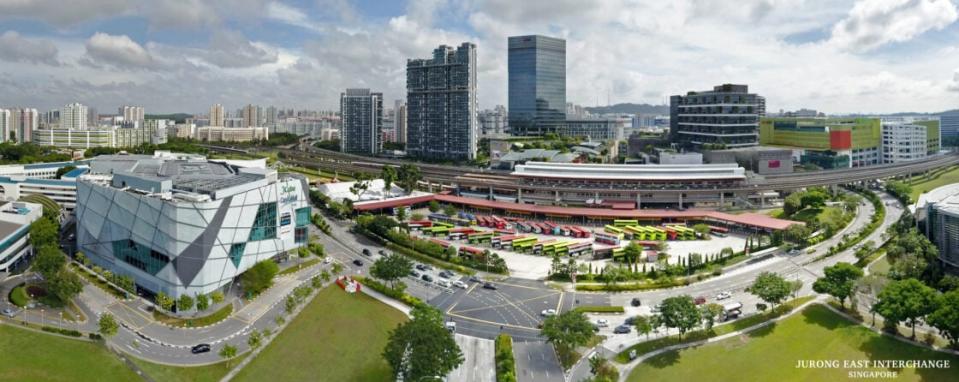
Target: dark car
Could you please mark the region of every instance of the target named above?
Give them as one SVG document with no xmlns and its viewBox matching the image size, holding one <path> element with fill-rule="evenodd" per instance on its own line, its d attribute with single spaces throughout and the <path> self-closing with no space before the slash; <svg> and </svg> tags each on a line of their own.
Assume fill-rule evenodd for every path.
<svg viewBox="0 0 959 382">
<path fill-rule="evenodd" d="M 620 325 L 615 328 L 614 331 L 615 334 L 626 334 L 631 333 L 631 327 L 627 325 Z"/>
<path fill-rule="evenodd" d="M 471 282 L 481 282 L 481 281 L 478 277 L 474 276 L 470 276 L 468 280 Z"/>
<path fill-rule="evenodd" d="M 421 278 L 422 280 L 427 282 L 431 282 L 434 280 L 433 277 L 427 274 L 423 274 Z"/>
<path fill-rule="evenodd" d="M 387 254 L 385 250 L 379 250 L 378 253 L 382 256 L 387 256 Z"/>
<path fill-rule="evenodd" d="M 426 266 L 422 264 L 416 264 L 415 267 L 418 270 L 422 271 L 426 271 Z"/>
<path fill-rule="evenodd" d="M 410 276 L 416 278 L 420 277 L 420 273 L 414 270 L 413 269 L 410 273 Z"/>
<path fill-rule="evenodd" d="M 633 317 L 629 317 L 624 321 L 624 325 L 634 325 L 638 317 L 639 316 L 631 316 Z"/>
<path fill-rule="evenodd" d="M 641 300 L 638 298 L 633 298 L 631 301 L 631 306 L 636 307 L 642 306 L 641 305 Z"/>
<path fill-rule="evenodd" d="M 198 354 L 208 352 L 211 350 L 211 346 L 208 344 L 198 344 L 191 348 L 191 353 L 196 354 Z"/>
<path fill-rule="evenodd" d="M 447 278 L 447 279 L 451 277 L 452 276 L 449 272 L 445 271 L 439 273 L 439 276 L 443 278 Z"/>
<path fill-rule="evenodd" d="M 352 263 L 357 266 L 362 266 L 364 265 L 363 261 L 362 261 L 358 259 L 354 259 Z"/>
<path fill-rule="evenodd" d="M 488 282 L 483 284 L 483 288 L 486 289 L 492 290 L 496 290 L 498 288 L 493 284 Z"/>
<path fill-rule="evenodd" d="M 371 256 L 371 251 L 370 253 L 369 249 L 364 248 L 363 250 L 362 248 L 362 254 L 365 256 Z"/>
<path fill-rule="evenodd" d="M 700 297 L 696 297 L 694 301 L 696 305 L 701 305 L 706 303 L 706 298 L 702 296 L 698 296 Z"/>
</svg>

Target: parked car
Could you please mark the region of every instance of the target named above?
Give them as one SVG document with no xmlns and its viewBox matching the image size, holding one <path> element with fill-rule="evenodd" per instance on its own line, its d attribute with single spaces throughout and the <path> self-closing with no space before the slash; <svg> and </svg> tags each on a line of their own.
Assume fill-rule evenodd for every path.
<svg viewBox="0 0 959 382">
<path fill-rule="evenodd" d="M 359 259 L 354 259 L 352 263 L 357 266 L 362 266 L 364 265 L 363 261 Z"/>
<path fill-rule="evenodd" d="M 609 324 L 607 319 L 597 319 L 596 322 L 596 326 L 599 327 L 608 327 L 609 325 Z"/>
<path fill-rule="evenodd" d="M 467 284 L 461 281 L 455 281 L 454 283 L 453 281 L 453 286 L 464 289 L 467 289 Z"/>
<path fill-rule="evenodd" d="M 642 306 L 641 305 L 641 300 L 638 298 L 633 298 L 631 301 L 631 306 L 636 307 Z"/>
<path fill-rule="evenodd" d="M 555 309 L 547 309 L 542 311 L 541 312 L 541 316 L 547 317 L 556 315 L 557 313 Z"/>
<path fill-rule="evenodd" d="M 371 253 L 369 249 L 363 247 L 362 252 L 363 255 L 368 257 L 371 256 Z"/>
<path fill-rule="evenodd" d="M 410 272 L 410 276 L 415 278 L 419 278 L 420 277 L 420 273 L 415 270 L 413 270 Z"/>
<path fill-rule="evenodd" d="M 492 290 L 496 290 L 498 288 L 493 284 L 488 282 L 483 284 L 483 288 L 486 289 Z"/>
<path fill-rule="evenodd" d="M 706 298 L 703 296 L 699 296 L 694 299 L 695 304 L 697 305 L 701 305 L 706 303 Z"/>
<path fill-rule="evenodd" d="M 11 318 L 15 316 L 18 312 L 18 310 L 17 309 L 9 308 L 5 308 L 1 311 L 3 315 Z"/>
<path fill-rule="evenodd" d="M 439 276 L 442 278 L 449 278 L 451 277 L 449 273 L 445 271 L 441 272 L 440 271 Z"/>
<path fill-rule="evenodd" d="M 637 316 L 632 316 L 627 318 L 626 318 L 624 322 L 624 325 L 630 325 L 630 326 L 634 325 L 637 319 Z"/>
<path fill-rule="evenodd" d="M 441 280 L 437 280 L 436 283 L 437 285 L 448 288 L 452 285 L 451 284 L 448 280 L 442 279 Z"/>
<path fill-rule="evenodd" d="M 421 278 L 424 281 L 429 282 L 433 282 L 433 277 L 427 274 L 423 274 Z"/>
<path fill-rule="evenodd" d="M 717 293 L 716 300 L 722 300 L 727 299 L 732 297 L 732 295 L 731 293 L 727 291 L 723 291 L 718 294 Z"/>
<path fill-rule="evenodd" d="M 205 353 L 210 351 L 212 347 L 208 344 L 198 344 L 191 348 L 191 353 L 196 354 Z"/>
<path fill-rule="evenodd" d="M 453 321 L 447 321 L 445 324 L 446 329 L 450 332 L 455 332 L 456 330 L 456 323 Z"/>
<path fill-rule="evenodd" d="M 422 264 L 416 264 L 415 267 L 417 270 L 424 271 L 426 270 L 426 266 Z"/>
<path fill-rule="evenodd" d="M 620 325 L 615 328 L 614 331 L 615 334 L 626 334 L 631 333 L 632 329 L 631 330 L 631 326 L 625 325 Z"/>
<path fill-rule="evenodd" d="M 474 276 L 470 276 L 469 281 L 472 282 L 481 282 L 481 281 L 478 277 Z"/>
</svg>

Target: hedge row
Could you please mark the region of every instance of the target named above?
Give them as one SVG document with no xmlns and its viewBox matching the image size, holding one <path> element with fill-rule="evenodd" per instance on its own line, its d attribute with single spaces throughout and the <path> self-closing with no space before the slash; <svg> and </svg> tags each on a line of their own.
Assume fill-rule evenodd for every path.
<svg viewBox="0 0 959 382">
<path fill-rule="evenodd" d="M 430 306 L 418 298 L 410 295 L 400 290 L 390 288 L 373 278 L 360 276 L 353 276 L 354 280 L 359 281 L 362 286 L 372 289 L 391 298 L 395 299 L 411 307 L 428 307 Z"/>
<path fill-rule="evenodd" d="M 84 335 L 78 331 L 71 329 L 66 329 L 44 326 L 40 329 L 47 332 L 55 333 L 75 337 L 81 337 Z"/>
<path fill-rule="evenodd" d="M 576 291 L 607 291 L 611 292 L 626 291 L 637 291 L 659 289 L 669 288 L 689 285 L 690 283 L 689 279 L 677 279 L 666 282 L 638 283 L 599 284 L 576 284 Z"/>
<path fill-rule="evenodd" d="M 494 344 L 495 348 L 496 378 L 496 382 L 517 382 L 516 376 L 515 363 L 512 347 L 512 339 L 507 333 L 502 333 L 497 336 Z"/>
<path fill-rule="evenodd" d="M 578 312 L 587 313 L 624 313 L 624 306 L 579 306 L 573 309 Z"/>
</svg>

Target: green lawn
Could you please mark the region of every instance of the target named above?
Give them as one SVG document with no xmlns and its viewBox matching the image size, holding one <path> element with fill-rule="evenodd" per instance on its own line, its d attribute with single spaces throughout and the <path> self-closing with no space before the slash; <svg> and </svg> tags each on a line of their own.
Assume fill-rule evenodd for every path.
<svg viewBox="0 0 959 382">
<path fill-rule="evenodd" d="M 141 370 L 155 381 L 172 382 L 216 382 L 222 379 L 230 369 L 226 367 L 226 362 L 206 366 L 192 367 L 175 367 L 156 364 L 133 357 L 129 357 Z M 237 366 L 247 355 L 248 353 L 231 360 L 230 367 Z"/>
<path fill-rule="evenodd" d="M 884 257 L 874 262 L 870 267 L 870 273 L 878 275 L 887 275 L 890 269 L 891 269 L 891 265 L 888 260 L 888 257 Z"/>
<path fill-rule="evenodd" d="M 380 354 L 388 339 L 388 332 L 407 319 L 404 314 L 363 294 L 349 295 L 334 285 L 321 291 L 273 342 L 236 376 L 235 381 L 391 381 L 391 370 Z"/>
<path fill-rule="evenodd" d="M 629 376 L 629 381 L 693 381 L 708 376 L 710 380 L 831 381 L 850 380 L 848 373 L 852 371 L 887 370 L 883 369 L 824 368 L 812 369 L 797 369 L 797 360 L 868 360 L 910 360 L 949 359 L 951 368 L 947 369 L 897 369 L 898 376 L 890 381 L 954 381 L 959 373 L 959 357 L 913 346 L 878 334 L 847 320 L 819 305 L 812 305 L 797 315 L 745 335 L 698 347 L 664 353 L 637 366 Z"/>
<path fill-rule="evenodd" d="M 942 186 L 955 183 L 959 183 L 959 165 L 946 171 L 933 174 L 932 178 L 917 182 L 910 182 L 910 184 L 912 191 L 910 195 L 912 200 L 916 201 L 921 194 Z"/>
<path fill-rule="evenodd" d="M 101 345 L 91 342 L 69 339 L 0 324 L 0 381 L 135 381 L 141 378 Z"/>
</svg>

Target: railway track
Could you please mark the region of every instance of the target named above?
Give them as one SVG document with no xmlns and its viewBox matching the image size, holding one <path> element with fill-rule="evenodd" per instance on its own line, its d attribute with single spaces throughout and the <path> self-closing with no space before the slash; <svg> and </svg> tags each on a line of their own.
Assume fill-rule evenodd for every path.
<svg viewBox="0 0 959 382">
<path fill-rule="evenodd" d="M 825 171 L 771 175 L 749 180 L 741 186 L 718 188 L 663 188 L 635 189 L 641 191 L 662 192 L 666 191 L 687 192 L 747 192 L 788 190 L 816 186 L 828 186 L 845 184 L 924 172 L 934 169 L 959 164 L 959 154 L 947 154 L 927 161 Z M 507 171 L 478 169 L 469 167 L 414 163 L 419 168 L 424 180 L 435 183 L 452 184 L 460 184 L 473 187 L 492 187 L 498 189 L 516 189 L 521 187 L 525 190 L 542 191 L 605 192 L 613 188 L 560 188 L 522 184 Z M 347 173 L 358 172 L 366 172 L 377 175 L 385 165 L 398 166 L 412 162 L 391 159 L 373 158 L 319 149 L 313 149 L 307 152 L 287 149 L 280 149 L 284 156 L 283 161 L 300 166 Z"/>
</svg>

